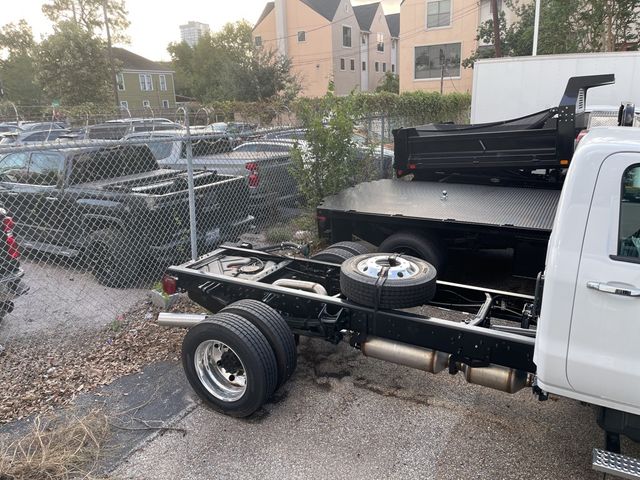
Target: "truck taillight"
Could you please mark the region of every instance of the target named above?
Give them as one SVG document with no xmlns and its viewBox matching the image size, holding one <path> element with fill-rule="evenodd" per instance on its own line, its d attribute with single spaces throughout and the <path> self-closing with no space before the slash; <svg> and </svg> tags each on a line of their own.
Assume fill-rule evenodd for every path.
<svg viewBox="0 0 640 480">
<path fill-rule="evenodd" d="M 2 220 L 3 229 L 5 233 L 10 233 L 13 229 L 15 227 L 15 223 L 12 217 L 4 217 L 3 222 Z"/>
<path fill-rule="evenodd" d="M 6 243 L 7 247 L 7 252 L 10 258 L 15 259 L 19 259 L 20 255 L 17 243 L 15 239 L 11 233 L 7 233 Z"/>
<path fill-rule="evenodd" d="M 326 230 L 327 228 L 327 217 L 323 215 L 319 214 L 318 214 L 316 218 L 317 218 L 318 234 L 321 237 Z"/>
<path fill-rule="evenodd" d="M 177 280 L 175 277 L 168 275 L 164 275 L 162 279 L 162 284 L 163 292 L 168 295 L 174 295 L 177 291 Z"/>
<path fill-rule="evenodd" d="M 248 186 L 251 188 L 256 188 L 259 186 L 259 182 L 258 167 L 257 163 L 253 162 L 249 162 L 245 164 L 245 167 L 250 173 L 248 177 Z"/>
</svg>

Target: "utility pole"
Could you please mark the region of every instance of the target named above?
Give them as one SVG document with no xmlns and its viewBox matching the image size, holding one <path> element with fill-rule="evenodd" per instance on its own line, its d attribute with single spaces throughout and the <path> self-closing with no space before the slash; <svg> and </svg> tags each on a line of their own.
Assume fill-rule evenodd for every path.
<svg viewBox="0 0 640 480">
<path fill-rule="evenodd" d="M 541 0 L 536 0 L 535 11 L 534 28 L 533 45 L 532 56 L 536 56 L 537 54 L 538 43 L 539 31 L 540 13 L 541 5 Z"/>
<path fill-rule="evenodd" d="M 102 3 L 103 12 L 105 28 L 107 37 L 107 42 L 108 56 L 109 66 L 113 89 L 113 93 L 115 101 L 116 106 L 119 107 L 118 83 L 117 82 L 112 51 L 112 46 L 107 10 L 107 0 L 103 0 Z"/>
<path fill-rule="evenodd" d="M 440 93 L 443 94 L 444 78 L 445 69 L 444 62 L 441 67 L 441 71 L 440 88 Z"/>
<path fill-rule="evenodd" d="M 493 25 L 494 41 L 495 57 L 502 57 L 502 51 L 500 31 L 498 4 L 498 0 L 491 0 L 491 7 L 493 15 Z"/>
</svg>

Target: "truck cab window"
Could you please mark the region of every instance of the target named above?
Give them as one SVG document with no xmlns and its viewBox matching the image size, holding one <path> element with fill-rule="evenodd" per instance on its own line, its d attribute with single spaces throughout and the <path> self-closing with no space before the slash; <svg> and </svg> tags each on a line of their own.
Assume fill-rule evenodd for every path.
<svg viewBox="0 0 640 480">
<path fill-rule="evenodd" d="M 628 257 L 636 259 L 640 256 L 640 165 L 636 165 L 627 169 L 623 175 L 620 217 L 618 257 Z"/>
<path fill-rule="evenodd" d="M 34 152 L 31 157 L 28 174 L 28 183 L 38 185 L 47 185 L 49 186 L 56 185 L 59 179 L 62 164 L 64 160 L 61 154 L 56 153 Z"/>
<path fill-rule="evenodd" d="M 16 153 L 7 155 L 0 159 L 0 181 L 5 181 L 17 183 L 26 183 L 27 171 L 29 157 L 29 153 L 25 152 Z"/>
</svg>

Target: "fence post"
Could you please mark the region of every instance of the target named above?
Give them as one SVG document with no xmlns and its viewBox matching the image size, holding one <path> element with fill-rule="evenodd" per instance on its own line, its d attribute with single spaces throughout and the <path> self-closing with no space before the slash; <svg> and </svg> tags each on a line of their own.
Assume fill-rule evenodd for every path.
<svg viewBox="0 0 640 480">
<path fill-rule="evenodd" d="M 196 260 L 198 257 L 197 240 L 197 228 L 195 202 L 194 178 L 193 169 L 193 158 L 189 116 L 190 113 L 188 105 L 185 109 L 186 144 L 186 153 L 188 181 L 189 207 L 190 231 L 191 254 L 192 260 Z"/>
<path fill-rule="evenodd" d="M 383 176 L 386 174 L 385 170 L 384 159 L 384 154 L 385 132 L 385 117 L 383 113 L 381 116 L 381 125 L 380 148 L 380 172 Z"/>
</svg>

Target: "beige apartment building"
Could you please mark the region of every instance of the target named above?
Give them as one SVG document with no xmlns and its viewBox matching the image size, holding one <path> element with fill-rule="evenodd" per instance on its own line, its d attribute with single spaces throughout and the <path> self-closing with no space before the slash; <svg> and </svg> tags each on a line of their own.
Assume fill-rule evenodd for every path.
<svg viewBox="0 0 640 480">
<path fill-rule="evenodd" d="M 253 38 L 256 46 L 271 49 L 290 58 L 292 62 L 292 70 L 299 79 L 305 96 L 315 97 L 324 95 L 333 80 L 336 95 L 345 95 L 355 90 L 375 90 L 386 70 L 392 70 L 392 40 L 386 18 L 379 3 L 353 8 L 349 0 L 276 0 L 267 3 L 253 30 Z"/>
<path fill-rule="evenodd" d="M 492 17 L 491 0 L 402 0 L 400 16 L 399 72 L 401 92 L 418 90 L 452 92 L 470 92 L 472 87 L 473 69 L 461 67 L 461 61 L 470 56 L 478 46 L 477 29 L 480 24 Z M 502 0 L 498 0 L 498 8 L 505 11 L 506 18 L 508 25 L 515 20 L 515 15 L 504 6 Z"/>
</svg>

